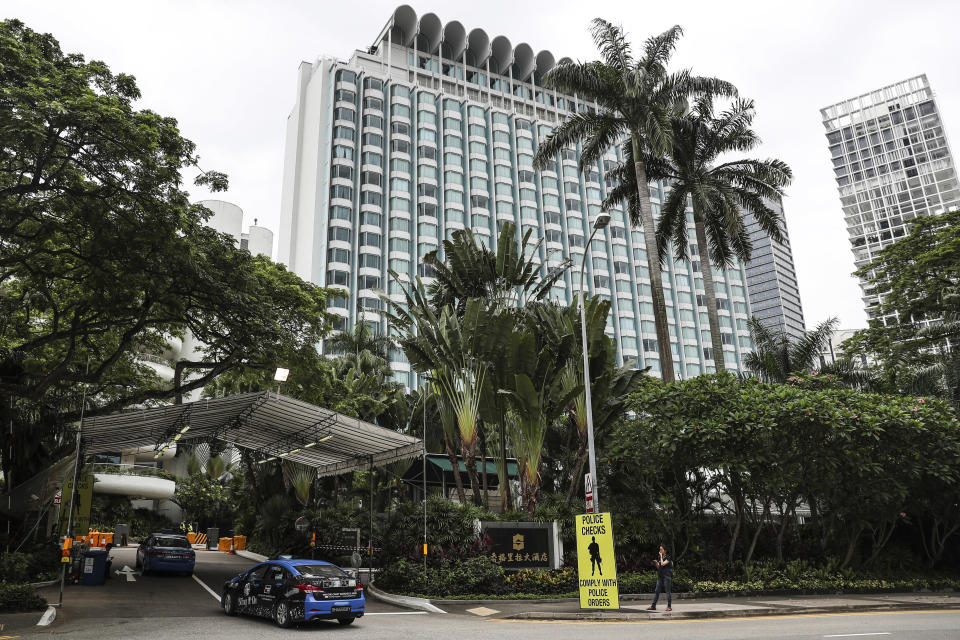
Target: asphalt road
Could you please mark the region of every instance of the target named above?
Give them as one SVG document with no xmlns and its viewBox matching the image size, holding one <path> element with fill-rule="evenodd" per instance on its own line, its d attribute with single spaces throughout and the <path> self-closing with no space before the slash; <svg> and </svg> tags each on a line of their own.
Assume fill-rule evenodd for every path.
<svg viewBox="0 0 960 640">
<path fill-rule="evenodd" d="M 552 622 L 499 620 L 481 607 L 451 607 L 449 614 L 427 614 L 390 606 L 368 597 L 367 615 L 348 628 L 331 621 L 313 623 L 286 630 L 275 627 L 271 621 L 245 617 L 227 617 L 220 609 L 218 600 L 205 587 L 219 593 L 220 584 L 252 564 L 249 560 L 216 552 L 199 552 L 194 578 L 162 575 L 136 576 L 129 582 L 124 574 L 115 575 L 102 587 L 68 586 L 63 610 L 52 627 L 0 632 L 0 638 L 11 640 L 18 637 L 57 636 L 80 640 L 186 639 L 211 640 L 222 638 L 282 638 L 294 634 L 337 634 L 337 638 L 404 639 L 428 638 L 536 640 L 642 638 L 672 640 L 702 639 L 731 640 L 751 639 L 806 640 L 830 638 L 928 640 L 960 640 L 960 610 L 885 612 L 694 620 L 647 620 L 624 623 L 564 621 Z M 134 566 L 134 549 L 113 550 L 115 571 Z M 56 601 L 55 588 L 46 593 L 47 600 Z"/>
</svg>

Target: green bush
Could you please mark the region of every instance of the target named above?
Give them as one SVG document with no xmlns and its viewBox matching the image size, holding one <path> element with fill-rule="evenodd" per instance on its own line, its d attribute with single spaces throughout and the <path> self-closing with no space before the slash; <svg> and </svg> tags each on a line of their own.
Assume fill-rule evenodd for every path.
<svg viewBox="0 0 960 640">
<path fill-rule="evenodd" d="M 47 601 L 36 594 L 34 588 L 26 584 L 0 583 L 0 613 L 8 613 L 30 611 L 44 609 L 47 605 Z"/>
<path fill-rule="evenodd" d="M 0 555 L 0 583 L 17 583 L 38 582 L 55 577 L 58 571 L 60 551 L 56 545 L 50 544 L 34 547 L 28 552 L 11 552 Z"/>
<path fill-rule="evenodd" d="M 428 566 L 425 575 L 423 565 L 405 559 L 401 559 L 383 569 L 376 578 L 376 586 L 392 592 L 411 593 L 433 597 L 463 596 L 474 594 L 500 594 L 506 591 L 506 579 L 502 567 L 483 555 L 458 562 L 445 563 L 439 566 Z"/>
<path fill-rule="evenodd" d="M 555 595 L 564 594 L 576 591 L 578 579 L 576 569 L 572 567 L 566 567 L 555 571 L 539 569 L 525 569 L 506 575 L 506 585 L 511 592 L 547 595 Z"/>
</svg>

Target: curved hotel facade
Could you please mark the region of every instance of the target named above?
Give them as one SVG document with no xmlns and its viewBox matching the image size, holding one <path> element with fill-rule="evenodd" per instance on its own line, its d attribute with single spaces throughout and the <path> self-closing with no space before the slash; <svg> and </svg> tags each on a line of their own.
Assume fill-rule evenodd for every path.
<svg viewBox="0 0 960 640">
<path fill-rule="evenodd" d="M 333 301 L 331 309 L 345 329 L 362 318 L 387 332 L 378 290 L 401 302 L 398 284 L 390 281 L 388 270 L 429 283 L 432 274 L 422 261 L 425 254 L 436 249 L 456 230 L 470 227 L 478 239 L 493 249 L 503 222 L 515 222 L 520 237 L 529 229 L 543 241 L 538 258 L 544 269 L 568 256 L 576 264 L 552 291 L 552 298 L 569 302 L 580 289 L 579 264 L 589 250 L 585 283 L 590 293 L 613 301 L 606 332 L 618 342 L 620 357 L 660 373 L 646 252 L 641 229 L 632 229 L 623 209 L 611 211 L 612 220 L 588 248 L 584 245 L 608 187 L 603 170 L 620 159 L 620 149 L 611 148 L 585 175 L 578 171 L 579 148 L 568 148 L 543 172 L 532 167 L 536 147 L 569 114 L 593 109 L 593 105 L 542 87 L 543 75 L 557 63 L 554 55 L 475 29 L 469 32 L 457 21 L 444 24 L 433 13 L 419 17 L 407 6 L 398 8 L 369 49 L 355 52 L 348 62 L 326 57 L 300 65 L 296 103 L 287 123 L 279 260 L 310 282 L 346 289 L 350 297 Z M 671 254 L 664 266 L 664 283 L 676 372 L 684 378 L 713 370 L 714 364 L 698 260 L 676 260 Z M 731 269 L 714 270 L 727 369 L 739 370 L 751 344 L 746 322 L 750 312 L 744 267 L 738 263 Z M 418 382 L 401 352 L 390 356 L 398 380 L 412 387 Z M 649 184 L 655 215 L 668 186 Z"/>
</svg>

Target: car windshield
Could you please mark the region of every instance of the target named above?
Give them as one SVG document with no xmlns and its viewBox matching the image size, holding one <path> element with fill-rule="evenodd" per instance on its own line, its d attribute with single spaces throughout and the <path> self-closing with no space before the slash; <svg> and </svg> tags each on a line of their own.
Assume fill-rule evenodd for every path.
<svg viewBox="0 0 960 640">
<path fill-rule="evenodd" d="M 160 547 L 191 548 L 189 541 L 185 538 L 175 537 L 157 537 L 155 546 Z"/>
<path fill-rule="evenodd" d="M 347 574 L 337 567 L 332 565 L 310 564 L 294 565 L 294 568 L 298 573 L 305 577 L 315 577 L 319 578 L 328 577 L 345 577 Z"/>
</svg>

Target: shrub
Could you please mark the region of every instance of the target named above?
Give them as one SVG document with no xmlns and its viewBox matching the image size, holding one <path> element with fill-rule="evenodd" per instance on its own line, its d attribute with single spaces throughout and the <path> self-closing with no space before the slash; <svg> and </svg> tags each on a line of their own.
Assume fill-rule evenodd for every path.
<svg viewBox="0 0 960 640">
<path fill-rule="evenodd" d="M 46 600 L 35 593 L 34 588 L 26 584 L 0 583 L 0 612 L 7 613 L 39 610 L 45 608 L 47 604 Z"/>
<path fill-rule="evenodd" d="M 430 597 L 439 597 L 480 594 L 499 594 L 505 592 L 506 578 L 502 568 L 484 555 L 457 562 L 445 563 L 439 566 L 428 566 L 425 576 L 423 565 L 402 558 L 381 570 L 376 580 L 376 585 L 386 590 L 401 593 L 413 593 Z"/>
<path fill-rule="evenodd" d="M 55 577 L 58 571 L 60 551 L 56 545 L 52 544 L 35 546 L 28 552 L 11 552 L 0 555 L 0 582 L 11 583 L 20 583 L 37 582 Z"/>
</svg>

